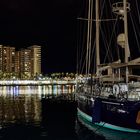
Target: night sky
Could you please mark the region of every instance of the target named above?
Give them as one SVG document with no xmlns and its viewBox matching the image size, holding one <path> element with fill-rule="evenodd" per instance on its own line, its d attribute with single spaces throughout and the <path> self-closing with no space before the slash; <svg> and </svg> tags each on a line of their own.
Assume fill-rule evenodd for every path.
<svg viewBox="0 0 140 140">
<path fill-rule="evenodd" d="M 5 45 L 13 46 L 17 49 L 26 48 L 34 44 L 42 46 L 42 73 L 45 74 L 56 72 L 76 72 L 77 47 L 78 42 L 77 42 L 79 34 L 77 33 L 79 29 L 79 19 L 78 21 L 79 14 L 81 18 L 81 6 L 86 7 L 85 3 L 84 5 L 85 0 L 0 0 L 0 44 Z M 132 12 L 138 10 L 132 4 L 131 6 Z M 132 44 L 137 41 L 131 41 L 130 46 L 139 46 L 136 44 Z M 134 5 L 137 1 L 140 4 L 139 0 L 135 0 Z M 133 18 L 137 17 L 136 13 Z M 135 51 L 134 47 L 131 51 Z M 130 25 L 132 30 L 133 25 Z M 137 28 L 139 28 L 139 24 L 138 26 Z"/>
<path fill-rule="evenodd" d="M 13 46 L 17 49 L 24 48 L 34 44 L 42 46 L 42 72 L 45 74 L 55 72 L 76 72 L 76 49 L 77 21 L 77 17 L 78 9 L 77 0 L 0 0 L 0 44 L 5 45 Z"/>
</svg>

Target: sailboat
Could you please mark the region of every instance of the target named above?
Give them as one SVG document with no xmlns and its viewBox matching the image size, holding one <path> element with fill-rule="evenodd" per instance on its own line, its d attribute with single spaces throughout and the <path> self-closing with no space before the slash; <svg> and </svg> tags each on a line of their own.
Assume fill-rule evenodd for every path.
<svg viewBox="0 0 140 140">
<path fill-rule="evenodd" d="M 139 30 L 135 28 L 135 22 L 132 22 L 131 31 L 132 33 L 132 29 L 136 29 L 133 35 L 131 33 L 131 39 L 129 41 L 130 33 L 128 33 L 130 25 L 128 25 L 128 21 L 132 21 L 132 17 L 131 13 L 133 13 L 134 8 L 134 1 L 137 7 L 135 9 L 138 10 L 138 0 L 130 0 L 131 1 L 123 0 L 118 1 L 112 0 L 108 0 L 108 4 L 105 4 L 106 0 L 88 0 L 88 19 L 80 18 L 78 19 L 87 22 L 87 30 L 86 63 L 86 76 L 81 77 L 77 73 L 77 87 L 75 93 L 78 104 L 78 119 L 84 124 L 97 133 L 104 136 L 109 139 L 136 139 L 140 138 L 140 77 L 138 74 L 140 67 L 140 58 L 131 57 L 130 52 L 137 53 L 129 48 L 134 46 L 139 44 L 130 42 L 138 42 L 138 37 L 135 37 L 137 41 L 133 41 L 135 34 Z M 105 53 L 101 51 L 105 49 L 105 45 L 100 41 L 106 40 L 108 31 L 111 31 L 109 40 L 111 47 L 116 46 L 119 48 L 118 51 L 113 51 L 116 50 L 109 47 Z M 91 73 L 91 63 L 95 63 L 91 59 L 92 50 L 95 50 L 94 57 L 95 55 L 96 64 L 94 65 L 96 69 L 95 73 Z M 104 11 L 100 12 L 101 6 L 106 6 L 106 11 L 112 11 L 111 18 L 104 19 L 106 16 Z M 110 63 L 108 58 L 107 63 L 103 63 L 106 57 L 103 54 L 106 55 L 110 53 L 114 53 L 115 59 L 111 59 Z M 102 27 L 109 30 L 105 32 L 106 38 L 102 39 L 101 38 L 100 34 L 104 34 L 103 33 Z M 116 59 L 115 53 L 121 54 L 119 59 Z M 92 36 L 95 35 L 95 43 L 93 43 Z M 95 14 L 93 14 L 94 6 L 95 4 Z M 91 33 L 96 29 L 96 33 Z M 103 25 L 109 25 L 109 28 Z M 91 48 L 96 44 L 94 49 Z M 112 34 L 117 31 L 114 36 Z M 139 18 L 139 11 L 137 16 Z M 94 20 L 93 15 L 95 15 L 95 19 Z M 95 22 L 95 28 L 93 25 Z M 100 58 L 102 52 L 102 57 Z M 108 7 L 111 5 L 111 8 Z M 133 8 L 131 9 L 132 4 Z M 129 15 L 131 18 L 128 18 Z M 102 1 L 102 3 L 99 2 Z M 121 51 L 121 53 L 118 52 Z"/>
</svg>

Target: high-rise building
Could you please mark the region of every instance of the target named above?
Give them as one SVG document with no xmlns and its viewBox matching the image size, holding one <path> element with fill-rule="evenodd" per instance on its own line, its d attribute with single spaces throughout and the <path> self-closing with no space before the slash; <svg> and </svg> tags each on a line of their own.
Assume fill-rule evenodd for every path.
<svg viewBox="0 0 140 140">
<path fill-rule="evenodd" d="M 14 47 L 12 47 L 0 45 L 0 72 L 3 73 L 8 73 L 12 75 L 13 75 L 12 73 L 18 77 L 22 79 L 29 79 L 33 78 L 41 73 L 41 46 L 34 45 L 29 47 L 26 49 L 22 49 L 16 52 Z"/>
<path fill-rule="evenodd" d="M 3 48 L 2 50 L 3 46 L 1 44 L 0 46 L 0 72 L 2 72 L 3 67 L 2 63 L 3 57 L 2 58 L 3 54 Z"/>
<path fill-rule="evenodd" d="M 15 48 L 13 47 L 6 46 L 0 45 L 0 72 L 10 73 L 15 72 Z"/>
<path fill-rule="evenodd" d="M 20 66 L 20 62 L 21 64 L 19 57 L 20 59 L 20 51 L 16 51 L 15 54 L 15 73 L 17 73 L 17 76 L 20 77 L 20 70 L 21 72 L 20 68 L 21 70 Z"/>
<path fill-rule="evenodd" d="M 21 78 L 24 79 L 30 79 L 32 74 L 31 73 L 31 68 L 32 70 L 31 66 L 32 68 L 31 61 L 31 50 L 27 49 L 22 49 L 21 48 L 20 53 L 19 57 L 20 55 L 19 59 L 20 65 L 20 70 Z"/>
<path fill-rule="evenodd" d="M 32 76 L 35 76 L 41 73 L 41 46 L 35 45 L 31 46 L 27 49 L 29 49 L 31 50 L 31 66 L 32 64 L 31 69 Z"/>
</svg>

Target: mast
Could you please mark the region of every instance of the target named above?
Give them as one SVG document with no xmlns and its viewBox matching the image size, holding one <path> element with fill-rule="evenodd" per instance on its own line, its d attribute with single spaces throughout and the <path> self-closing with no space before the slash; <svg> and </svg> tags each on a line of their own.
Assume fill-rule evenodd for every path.
<svg viewBox="0 0 140 140">
<path fill-rule="evenodd" d="M 114 13 L 121 17 L 120 19 L 123 19 L 124 25 L 123 24 L 124 28 L 124 32 L 123 36 L 124 35 L 124 40 L 121 36 L 122 40 L 121 38 L 121 42 L 124 42 L 120 44 L 119 42 L 119 45 L 123 46 L 125 50 L 125 60 L 126 66 L 125 73 L 126 83 L 128 83 L 128 75 L 129 73 L 128 68 L 128 64 L 127 66 L 129 59 L 128 59 L 130 56 L 130 54 L 128 42 L 128 31 L 127 16 L 127 12 L 131 11 L 130 10 L 130 4 L 126 1 L 128 0 L 122 0 L 122 2 L 118 2 L 113 4 L 112 6 L 113 10 Z"/>
<path fill-rule="evenodd" d="M 90 60 L 91 56 L 91 48 L 92 34 L 92 18 L 93 4 L 93 0 L 89 0 L 88 3 L 89 1 L 88 8 L 88 22 L 87 37 L 87 49 L 86 53 L 87 51 L 86 56 L 86 73 L 89 78 L 90 68 L 91 58 Z"/>
<path fill-rule="evenodd" d="M 128 58 L 130 54 L 129 55 L 128 41 L 128 31 L 127 18 L 127 0 L 123 0 L 124 10 L 124 27 L 125 41 L 125 61 L 126 65 L 128 62 Z M 126 83 L 128 83 L 128 74 L 129 74 L 128 70 L 128 66 L 126 66 Z"/>
<path fill-rule="evenodd" d="M 100 64 L 100 60 L 99 49 L 99 0 L 96 0 L 96 8 L 95 6 L 96 14 L 96 71 L 97 77 L 99 74 L 98 65 Z"/>
<path fill-rule="evenodd" d="M 89 51 L 89 42 L 90 28 L 90 14 L 91 8 L 90 10 L 91 7 L 90 6 L 91 0 L 87 1 L 89 2 L 88 5 L 88 21 L 87 34 L 87 43 L 86 50 L 87 48 L 86 55 L 86 74 L 88 77 L 88 65 Z"/>
</svg>

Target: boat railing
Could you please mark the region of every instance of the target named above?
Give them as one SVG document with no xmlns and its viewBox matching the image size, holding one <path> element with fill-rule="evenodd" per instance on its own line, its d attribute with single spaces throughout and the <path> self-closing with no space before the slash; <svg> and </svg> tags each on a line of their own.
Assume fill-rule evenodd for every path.
<svg viewBox="0 0 140 140">
<path fill-rule="evenodd" d="M 117 14 L 120 15 L 124 14 L 124 3 L 122 2 L 119 2 L 112 4 L 112 11 Z M 127 2 L 126 5 L 126 10 L 129 11 L 130 11 L 130 3 Z"/>
</svg>

